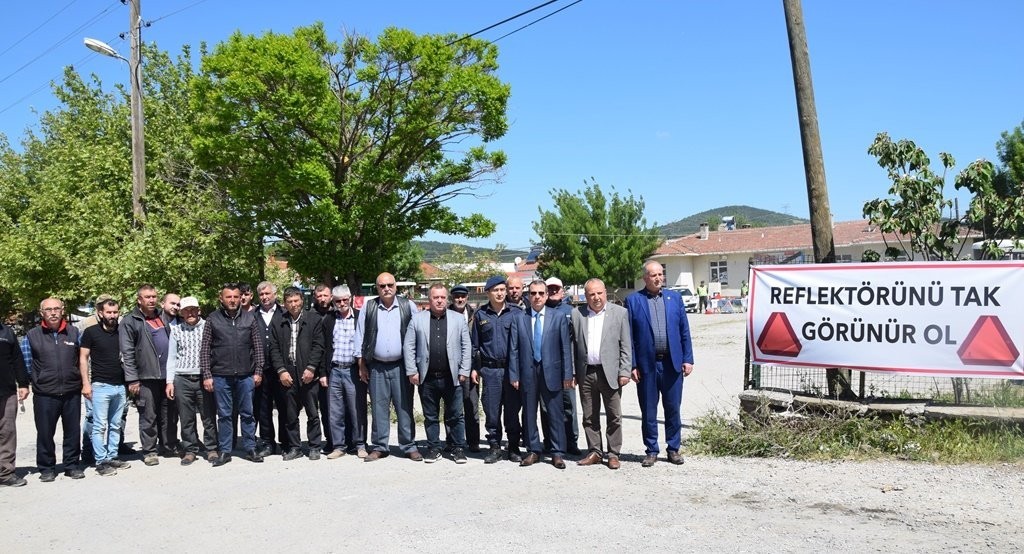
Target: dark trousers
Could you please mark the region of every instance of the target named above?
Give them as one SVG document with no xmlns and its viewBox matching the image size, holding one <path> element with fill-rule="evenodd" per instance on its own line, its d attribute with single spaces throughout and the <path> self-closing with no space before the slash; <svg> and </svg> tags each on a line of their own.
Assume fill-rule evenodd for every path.
<svg viewBox="0 0 1024 554">
<path fill-rule="evenodd" d="M 328 403 L 329 417 L 325 426 L 331 429 L 330 437 L 332 449 L 354 451 L 360 448 L 365 449 L 367 436 L 367 385 L 358 378 L 358 367 L 354 365 L 346 367 L 333 366 L 328 377 Z"/>
<path fill-rule="evenodd" d="M 519 391 L 512 387 L 507 377 L 507 370 L 502 368 L 481 367 L 480 372 L 484 380 L 483 387 L 482 400 L 485 417 L 486 440 L 491 447 L 500 445 L 503 423 L 507 434 L 508 448 L 513 449 L 519 448 L 523 432 L 519 417 L 522 407 L 522 401 Z"/>
<path fill-rule="evenodd" d="M 580 401 L 582 414 L 583 427 L 589 451 L 603 454 L 602 445 L 600 412 L 603 401 L 607 420 L 606 431 L 608 454 L 616 456 L 620 454 L 623 438 L 622 431 L 621 388 L 612 388 L 603 370 L 597 369 L 588 372 L 579 384 Z"/>
<path fill-rule="evenodd" d="M 17 437 L 16 421 L 18 401 L 15 393 L 0 396 L 0 481 L 15 477 Z"/>
<path fill-rule="evenodd" d="M 563 390 L 561 406 L 562 416 L 564 423 L 564 435 L 566 439 L 567 446 L 578 446 L 578 436 L 577 413 L 575 399 L 575 394 L 571 391 L 567 391 Z M 541 425 L 544 449 L 549 450 L 552 448 L 551 441 L 551 437 L 546 430 L 549 426 L 548 413 L 548 408 L 544 403 L 540 403 L 540 409 Z"/>
<path fill-rule="evenodd" d="M 223 376 L 213 375 L 214 391 L 217 407 L 218 450 L 223 453 L 231 453 L 234 445 L 233 414 L 237 412 L 240 420 L 242 447 L 247 452 L 255 450 L 255 419 L 252 413 L 252 396 L 254 388 L 254 379 L 252 375 L 244 376 Z"/>
<path fill-rule="evenodd" d="M 200 444 L 197 425 L 197 412 L 200 416 L 203 428 L 203 436 L 202 443 L 206 452 L 216 452 L 218 448 L 216 421 L 216 404 L 213 393 L 208 392 L 203 389 L 199 375 L 194 376 L 186 376 L 177 374 L 174 380 L 174 391 L 181 428 L 182 447 L 187 452 L 198 453 Z"/>
<path fill-rule="evenodd" d="M 139 412 L 139 431 L 141 447 L 143 455 L 157 452 L 158 446 L 167 449 L 173 448 L 178 445 L 177 430 L 178 413 L 176 403 L 169 401 L 165 394 L 166 384 L 163 379 L 147 379 L 140 381 L 139 391 L 136 406 Z"/>
<path fill-rule="evenodd" d="M 443 400 L 444 406 L 444 419 L 446 427 L 446 439 L 457 448 L 467 448 L 463 412 L 463 404 L 462 387 L 453 382 L 449 373 L 438 377 L 432 377 L 428 375 L 419 388 L 420 398 L 424 416 L 424 423 L 428 446 L 432 449 L 441 449 L 442 444 L 440 438 L 440 405 Z"/>
<path fill-rule="evenodd" d="M 566 448 L 566 441 L 563 405 L 563 389 L 552 391 L 545 385 L 540 362 L 534 362 L 532 378 L 527 379 L 525 375 L 520 385 L 523 389 L 523 414 L 524 430 L 528 443 L 530 451 L 539 454 L 543 453 L 543 446 L 538 427 L 538 410 L 542 405 L 547 407 L 548 414 L 547 421 L 542 423 L 545 434 L 550 440 L 551 444 L 550 450 L 553 456 L 564 456 Z"/>
<path fill-rule="evenodd" d="M 264 444 L 273 445 L 276 441 L 284 443 L 285 439 L 283 410 L 278 405 L 278 425 L 277 440 L 275 438 L 274 408 L 278 397 L 280 384 L 276 377 L 271 376 L 262 382 L 260 386 L 255 387 L 253 395 L 253 413 L 257 420 L 259 438 Z"/>
<path fill-rule="evenodd" d="M 62 423 L 63 439 L 63 462 L 66 468 L 79 465 L 81 450 L 81 430 L 80 426 L 82 394 L 76 392 L 57 396 L 53 396 L 37 393 L 33 399 L 34 414 L 37 433 L 36 450 L 36 465 L 41 470 L 53 470 L 56 465 L 56 458 L 54 438 L 58 421 Z"/>
<path fill-rule="evenodd" d="M 401 360 L 389 362 L 372 361 L 368 364 L 370 373 L 369 393 L 372 403 L 373 425 L 371 439 L 375 450 L 386 453 L 389 451 L 390 426 L 390 408 L 394 405 L 397 418 L 398 436 L 399 446 L 404 453 L 408 454 L 417 450 L 415 442 L 415 422 L 413 418 L 413 401 L 414 387 L 408 380 Z"/>
<path fill-rule="evenodd" d="M 287 388 L 279 383 L 280 401 L 279 406 L 283 407 L 284 416 L 285 442 L 281 444 L 283 449 L 301 448 L 301 439 L 299 427 L 299 412 L 300 408 L 305 411 L 307 424 L 307 438 L 310 449 L 321 449 L 322 430 L 319 409 L 319 382 L 316 378 L 308 384 L 302 384 L 299 378 L 293 374 L 293 385 Z"/>
<path fill-rule="evenodd" d="M 480 392 L 479 385 L 473 383 L 468 379 L 460 384 L 463 406 L 463 417 L 467 447 L 478 447 L 480 440 L 480 424 L 478 415 L 480 404 Z M 448 438 L 452 436 L 451 424 L 445 419 L 446 438 L 446 442 L 450 447 L 455 444 Z"/>
<path fill-rule="evenodd" d="M 680 446 L 681 424 L 680 412 L 683 383 L 683 376 L 680 370 L 669 367 L 670 362 L 667 356 L 665 360 L 656 361 L 653 368 L 640 368 L 640 379 L 637 389 L 642 418 L 642 432 L 646 454 L 655 454 L 659 453 L 657 411 L 659 396 L 662 403 L 667 447 L 669 451 L 678 451 Z"/>
</svg>

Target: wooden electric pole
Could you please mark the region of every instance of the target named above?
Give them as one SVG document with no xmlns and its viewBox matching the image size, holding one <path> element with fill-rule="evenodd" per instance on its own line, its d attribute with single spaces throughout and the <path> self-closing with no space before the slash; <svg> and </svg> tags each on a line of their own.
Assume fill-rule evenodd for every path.
<svg viewBox="0 0 1024 554">
<path fill-rule="evenodd" d="M 792 65 L 802 147 L 811 226 L 814 259 L 816 263 L 835 263 L 835 253 L 830 209 L 813 89 L 805 27 L 800 0 L 783 0 Z M 850 371 L 830 368 L 826 370 L 829 396 L 850 399 L 853 395 L 850 380 Z"/>
<path fill-rule="evenodd" d="M 137 225 L 141 225 L 145 220 L 144 198 L 146 190 L 145 151 L 141 64 L 141 29 L 142 25 L 140 0 L 129 0 L 130 14 L 130 43 L 131 51 L 128 62 L 129 66 L 131 94 L 130 98 L 131 120 L 132 184 L 132 203 L 134 218 Z"/>
</svg>

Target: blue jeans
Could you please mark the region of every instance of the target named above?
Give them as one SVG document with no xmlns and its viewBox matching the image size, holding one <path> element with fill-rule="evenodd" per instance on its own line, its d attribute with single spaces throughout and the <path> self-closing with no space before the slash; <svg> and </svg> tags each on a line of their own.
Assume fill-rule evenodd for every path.
<svg viewBox="0 0 1024 554">
<path fill-rule="evenodd" d="M 335 449 L 350 450 L 365 448 L 367 418 L 367 402 L 366 385 L 359 380 L 357 366 L 350 367 L 332 367 L 328 379 L 328 400 L 329 418 L 325 426 L 330 428 L 331 447 Z"/>
<path fill-rule="evenodd" d="M 127 401 L 125 386 L 98 382 L 92 382 L 92 420 L 91 439 L 94 458 L 97 465 L 107 462 L 116 457 L 122 431 L 122 412 Z"/>
<path fill-rule="evenodd" d="M 373 418 L 372 441 L 375 450 L 388 454 L 390 433 L 390 407 L 394 404 L 398 421 L 398 440 L 401 450 L 408 454 L 416 450 L 412 410 L 413 400 L 413 386 L 405 375 L 403 361 L 385 362 L 370 361 L 368 365 L 370 375 L 369 390 L 372 403 Z"/>
<path fill-rule="evenodd" d="M 216 399 L 217 409 L 218 448 L 221 453 L 231 453 L 233 440 L 233 414 L 236 409 L 239 415 L 243 450 L 247 452 L 255 450 L 255 421 L 252 409 L 252 400 L 254 389 L 254 380 L 252 375 L 227 377 L 214 375 L 214 394 Z"/>
<path fill-rule="evenodd" d="M 419 387 L 420 398 L 424 416 L 425 431 L 427 436 L 427 443 L 430 448 L 439 450 L 443 447 L 440 438 L 440 405 L 443 400 L 445 408 L 444 418 L 449 434 L 446 438 L 456 447 L 464 449 L 468 447 L 465 438 L 465 426 L 463 412 L 463 398 L 461 386 L 454 384 L 449 373 L 439 378 L 426 377 Z"/>
</svg>

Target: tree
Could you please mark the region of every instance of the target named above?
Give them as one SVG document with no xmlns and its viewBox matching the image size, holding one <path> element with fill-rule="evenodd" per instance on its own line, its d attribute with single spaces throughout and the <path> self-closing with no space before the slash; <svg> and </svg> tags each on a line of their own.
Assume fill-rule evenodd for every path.
<svg viewBox="0 0 1024 554">
<path fill-rule="evenodd" d="M 387 28 L 375 41 L 349 34 L 340 45 L 328 39 L 321 23 L 286 34 L 267 33 L 260 37 L 236 33 L 202 60 L 202 76 L 195 81 L 193 106 L 198 113 L 195 144 L 204 168 L 230 191 L 241 213 L 245 213 L 263 236 L 281 240 L 292 268 L 332 283 L 340 276 L 355 288 L 365 276 L 396 269 L 396 260 L 409 241 L 430 230 L 473 237 L 492 234 L 495 225 L 479 213 L 460 217 L 447 204 L 452 198 L 473 194 L 484 181 L 495 178 L 505 163 L 505 154 L 485 148 L 487 143 L 504 135 L 507 128 L 505 112 L 510 89 L 497 76 L 497 48 L 489 42 L 446 35 L 417 35 L 405 30 Z M 472 144 L 459 154 L 458 144 Z"/>
<path fill-rule="evenodd" d="M 1024 213 L 1024 131 L 1021 125 L 1011 131 L 1003 132 L 996 146 L 997 153 L 1000 163 L 993 178 L 993 195 L 986 207 L 982 229 L 986 239 L 1024 239 L 1024 223 L 1017 214 Z M 993 257 L 997 255 L 998 243 L 994 243 L 997 248 L 991 248 Z"/>
<path fill-rule="evenodd" d="M 252 241 L 230 211 L 226 195 L 197 172 L 192 161 L 188 82 L 192 76 L 192 63 L 187 49 L 176 61 L 154 47 L 147 47 L 146 89 L 148 190 L 147 197 L 148 225 L 138 230 L 132 225 L 129 109 L 126 89 L 106 93 L 97 78 L 87 83 L 69 67 L 53 92 L 62 105 L 41 115 L 38 131 L 29 131 L 22 141 L 24 152 L 17 155 L 4 143 L 0 177 L 0 281 L 20 309 L 33 309 L 44 296 L 56 295 L 72 306 L 103 292 L 114 294 L 124 302 L 134 302 L 134 290 L 142 283 L 152 283 L 160 289 L 193 294 L 208 301 L 214 299 L 218 283 L 252 277 L 263 258 L 246 246 Z"/>
<path fill-rule="evenodd" d="M 499 264 L 501 253 L 504 249 L 504 245 L 498 245 L 492 252 L 479 251 L 470 256 L 465 247 L 458 245 L 453 245 L 449 253 L 439 256 L 434 260 L 433 264 L 439 271 L 440 281 L 450 288 L 454 285 L 485 281 L 491 276 L 504 273 Z"/>
<path fill-rule="evenodd" d="M 931 170 L 931 162 L 923 150 L 910 140 L 892 141 L 886 133 L 879 133 L 868 151 L 886 171 L 892 183 L 888 193 L 895 198 L 880 198 L 865 202 L 862 213 L 884 233 L 894 234 L 898 246 L 911 261 L 918 255 L 927 260 L 954 260 L 962 257 L 969 231 L 978 230 L 990 209 L 998 203 L 992 184 L 994 166 L 984 159 L 972 162 L 955 177 L 954 185 L 957 190 L 964 188 L 973 195 L 969 208 L 961 217 L 953 211 L 953 201 L 944 197 L 946 173 L 955 166 L 955 159 L 947 153 L 938 154 L 944 170 L 940 175 Z M 886 241 L 887 249 L 893 247 Z"/>
<path fill-rule="evenodd" d="M 653 226 L 648 226 L 644 214 L 645 203 L 642 198 L 636 199 L 630 194 L 624 197 L 614 191 L 609 199 L 592 179 L 584 190 L 577 194 L 573 194 L 564 189 L 551 191 L 555 210 L 549 212 L 539 207 L 540 219 L 533 223 L 533 228 L 540 238 L 539 272 L 547 276 L 557 276 L 565 283 L 581 284 L 590 278 L 601 278 L 610 288 L 620 286 L 631 287 L 638 275 L 642 264 L 659 246 L 661 239 Z"/>
</svg>

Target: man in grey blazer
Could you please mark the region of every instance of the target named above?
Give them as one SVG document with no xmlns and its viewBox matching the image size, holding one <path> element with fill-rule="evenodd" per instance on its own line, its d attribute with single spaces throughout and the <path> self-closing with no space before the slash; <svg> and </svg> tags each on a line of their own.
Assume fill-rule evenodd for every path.
<svg viewBox="0 0 1024 554">
<path fill-rule="evenodd" d="M 441 458 L 442 444 L 440 437 L 440 402 L 444 402 L 445 408 L 444 419 L 451 433 L 453 460 L 459 464 L 466 463 L 466 443 L 462 393 L 462 385 L 469 378 L 471 367 L 471 346 L 469 329 L 464 316 L 448 309 L 448 292 L 443 284 L 434 284 L 429 291 L 429 310 L 421 311 L 412 316 L 404 340 L 404 365 L 410 384 L 419 386 L 421 404 L 423 409 L 428 448 L 424 461 L 431 464 Z"/>
<path fill-rule="evenodd" d="M 584 287 L 587 304 L 574 309 L 572 313 L 574 335 L 576 347 L 574 359 L 576 380 L 578 384 L 581 402 L 583 426 L 589 450 L 586 456 L 577 463 L 582 466 L 594 465 L 602 462 L 602 444 L 600 414 L 601 403 L 604 403 L 607 418 L 606 427 L 608 466 L 611 470 L 620 468 L 619 454 L 622 445 L 621 412 L 621 389 L 630 382 L 632 362 L 631 339 L 628 312 L 624 307 L 608 303 L 605 284 L 599 279 L 593 278 L 585 283 Z"/>
</svg>

